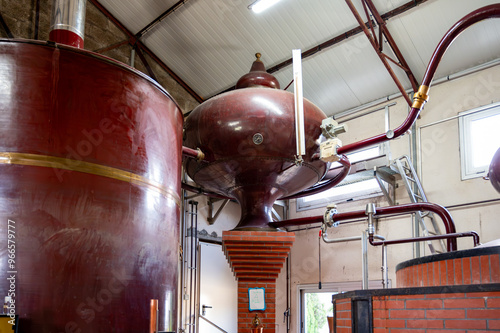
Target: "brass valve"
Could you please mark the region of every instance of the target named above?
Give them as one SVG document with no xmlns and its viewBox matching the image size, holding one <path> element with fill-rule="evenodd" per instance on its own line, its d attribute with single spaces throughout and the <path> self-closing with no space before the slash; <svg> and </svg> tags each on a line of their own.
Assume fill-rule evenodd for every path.
<svg viewBox="0 0 500 333">
<path fill-rule="evenodd" d="M 415 108 L 421 110 L 425 104 L 429 99 L 428 92 L 430 88 L 429 86 L 421 85 L 418 90 L 416 94 L 415 92 L 413 99 L 414 99 L 413 105 L 412 103 L 412 108 Z"/>
</svg>

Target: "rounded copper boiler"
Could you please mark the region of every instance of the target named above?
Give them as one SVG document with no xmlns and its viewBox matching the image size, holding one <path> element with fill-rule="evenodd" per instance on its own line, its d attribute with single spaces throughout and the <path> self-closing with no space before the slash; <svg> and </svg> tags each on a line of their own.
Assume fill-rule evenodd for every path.
<svg viewBox="0 0 500 333">
<path fill-rule="evenodd" d="M 15 311 L 19 316 L 19 332 L 147 332 L 149 325 L 150 299 L 159 300 L 159 330 L 176 331 L 178 246 L 180 209 L 180 159 L 183 116 L 175 102 L 163 89 L 138 72 L 113 60 L 83 50 L 40 42 L 0 40 L 0 238 L 0 296 L 6 296 L 11 286 L 7 278 L 15 274 Z M 12 267 L 8 267 L 7 230 L 15 230 L 15 261 Z"/>
<path fill-rule="evenodd" d="M 488 176 L 490 180 L 491 183 L 496 190 L 496 191 L 500 193 L 500 148 L 499 148 L 494 155 L 489 168 L 489 172 Z"/>
<path fill-rule="evenodd" d="M 260 82 L 257 87 L 239 89 L 216 96 L 194 109 L 185 122 L 185 145 L 192 148 L 200 148 L 206 155 L 206 160 L 201 162 L 190 159 L 186 161 L 186 169 L 190 177 L 205 189 L 227 197 L 235 198 L 241 205 L 242 215 L 236 230 L 276 230 L 267 224 L 272 221 L 271 212 L 273 203 L 281 197 L 296 193 L 313 185 L 322 179 L 327 169 L 327 164 L 318 159 L 319 145 L 321 137 L 320 124 L 326 116 L 321 110 L 308 100 L 304 100 L 306 145 L 307 152 L 303 164 L 295 163 L 296 148 L 294 106 L 294 95 L 286 91 L 266 87 Z"/>
</svg>

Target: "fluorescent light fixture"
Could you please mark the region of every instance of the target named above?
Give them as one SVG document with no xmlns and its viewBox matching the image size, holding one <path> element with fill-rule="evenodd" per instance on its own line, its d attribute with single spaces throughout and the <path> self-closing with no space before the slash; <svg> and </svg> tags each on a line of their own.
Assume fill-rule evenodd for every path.
<svg viewBox="0 0 500 333">
<path fill-rule="evenodd" d="M 247 7 L 250 9 L 255 13 L 260 13 L 264 11 L 275 4 L 281 0 L 257 0 Z"/>
</svg>

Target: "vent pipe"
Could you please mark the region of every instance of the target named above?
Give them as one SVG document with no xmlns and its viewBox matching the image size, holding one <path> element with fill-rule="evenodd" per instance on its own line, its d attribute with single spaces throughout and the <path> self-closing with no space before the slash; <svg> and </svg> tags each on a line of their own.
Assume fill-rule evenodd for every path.
<svg viewBox="0 0 500 333">
<path fill-rule="evenodd" d="M 50 30 L 49 39 L 54 42 L 63 44 L 83 49 L 84 43 L 84 30 L 85 16 L 86 0 L 54 0 L 53 5 Z"/>
</svg>

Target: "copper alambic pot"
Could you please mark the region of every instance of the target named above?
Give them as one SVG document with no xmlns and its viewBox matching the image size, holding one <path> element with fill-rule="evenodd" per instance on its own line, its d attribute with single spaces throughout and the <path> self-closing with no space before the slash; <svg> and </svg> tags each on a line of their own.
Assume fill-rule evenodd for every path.
<svg viewBox="0 0 500 333">
<path fill-rule="evenodd" d="M 500 147 L 496 152 L 493 157 L 489 168 L 489 172 L 488 176 L 493 187 L 500 193 Z"/>
<path fill-rule="evenodd" d="M 322 138 L 320 126 L 322 121 L 326 116 L 322 111 L 308 100 L 304 100 L 306 146 L 306 153 L 303 164 L 296 164 L 296 147 L 294 109 L 294 94 L 279 89 L 279 82 L 271 75 L 266 73 L 263 63 L 258 59 L 253 63 L 250 73 L 246 74 L 237 83 L 236 90 L 224 93 L 205 102 L 194 109 L 185 122 L 185 136 L 184 145 L 194 149 L 199 148 L 206 154 L 206 161 L 186 160 L 187 175 L 206 190 L 237 200 L 241 207 L 241 218 L 235 230 L 277 230 L 267 224 L 272 221 L 271 214 L 273 203 L 278 199 L 301 191 L 315 184 L 323 178 L 327 170 L 328 165 L 317 158 L 320 142 Z"/>
</svg>

